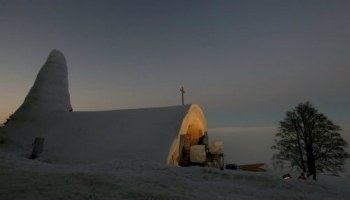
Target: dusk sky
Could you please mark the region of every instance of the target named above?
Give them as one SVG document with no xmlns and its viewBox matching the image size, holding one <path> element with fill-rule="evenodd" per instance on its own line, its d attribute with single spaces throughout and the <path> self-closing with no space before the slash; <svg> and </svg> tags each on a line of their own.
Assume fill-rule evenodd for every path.
<svg viewBox="0 0 350 200">
<path fill-rule="evenodd" d="M 350 0 L 283 1 L 221 0 L 171 0 L 80 1 L 66 0 L 59 1 L 49 0 L 33 1 L 13 0 L 0 0 L 0 119 L 1 123 L 20 106 L 33 83 L 38 72 L 52 49 L 58 49 L 66 56 L 68 67 L 71 101 L 74 111 L 103 110 L 177 105 L 181 104 L 181 95 L 179 88 L 184 85 L 186 92 L 185 103 L 198 103 L 205 113 L 209 127 L 277 126 L 278 122 L 284 118 L 286 111 L 291 109 L 301 102 L 310 101 L 317 109 L 339 125 L 349 125 L 350 113 Z"/>
</svg>

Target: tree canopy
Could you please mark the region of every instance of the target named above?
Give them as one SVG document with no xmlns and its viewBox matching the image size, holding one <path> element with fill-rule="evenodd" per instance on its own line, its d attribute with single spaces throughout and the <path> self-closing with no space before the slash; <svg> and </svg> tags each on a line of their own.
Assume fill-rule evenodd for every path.
<svg viewBox="0 0 350 200">
<path fill-rule="evenodd" d="M 336 125 L 323 114 L 318 112 L 309 102 L 305 103 L 301 103 L 291 111 L 288 111 L 284 120 L 280 121 L 278 133 L 276 135 L 275 143 L 271 148 L 278 151 L 278 153 L 273 155 L 273 159 L 283 166 L 296 167 L 307 173 L 309 177 L 311 174 L 315 181 L 317 172 L 325 172 L 336 174 L 341 171 L 343 171 L 344 164 L 349 155 L 345 150 L 347 143 L 340 135 L 341 127 Z"/>
</svg>

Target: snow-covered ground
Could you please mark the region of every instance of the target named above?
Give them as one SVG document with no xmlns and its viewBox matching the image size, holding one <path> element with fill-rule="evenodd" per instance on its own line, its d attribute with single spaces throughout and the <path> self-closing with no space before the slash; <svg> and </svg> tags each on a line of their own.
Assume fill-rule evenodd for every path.
<svg viewBox="0 0 350 200">
<path fill-rule="evenodd" d="M 44 199 L 319 199 L 347 199 L 350 195 L 350 183 L 349 178 L 343 177 L 320 176 L 318 181 L 307 180 L 303 181 L 295 179 L 287 180 L 281 180 L 281 172 L 270 170 L 266 172 L 250 172 L 226 170 L 222 171 L 214 168 L 191 167 L 183 168 L 142 160 L 116 160 L 100 164 L 80 165 L 67 165 L 47 163 L 39 160 L 31 160 L 11 152 L 0 152 L 0 200 L 25 199 L 39 200 Z M 291 173 L 294 177 L 299 175 Z"/>
</svg>

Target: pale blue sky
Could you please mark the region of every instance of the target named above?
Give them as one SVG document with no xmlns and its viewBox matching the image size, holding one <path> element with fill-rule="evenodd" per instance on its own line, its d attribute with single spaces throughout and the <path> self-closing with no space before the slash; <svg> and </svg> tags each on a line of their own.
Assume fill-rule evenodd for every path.
<svg viewBox="0 0 350 200">
<path fill-rule="evenodd" d="M 65 54 L 68 64 L 71 99 L 74 110 L 103 110 L 174 105 L 182 103 L 179 88 L 183 85 L 187 91 L 186 103 L 198 103 L 204 110 L 210 127 L 233 126 L 275 126 L 284 116 L 286 111 L 291 109 L 300 102 L 309 101 L 337 124 L 349 124 L 350 80 L 350 1 L 345 0 L 285 1 L 244 1 L 168 0 L 148 1 L 143 0 L 113 1 L 73 1 L 69 0 L 57 1 L 49 0 L 43 1 L 0 0 L 0 122 L 18 108 L 32 85 L 37 73 L 51 50 L 56 48 Z"/>
</svg>

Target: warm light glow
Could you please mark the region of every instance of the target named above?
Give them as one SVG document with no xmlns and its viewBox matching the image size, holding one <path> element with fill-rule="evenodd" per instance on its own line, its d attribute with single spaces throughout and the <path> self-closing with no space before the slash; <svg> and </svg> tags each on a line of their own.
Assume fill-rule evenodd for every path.
<svg viewBox="0 0 350 200">
<path fill-rule="evenodd" d="M 204 135 L 204 132 L 202 128 L 202 124 L 198 119 L 192 122 L 188 127 L 187 134 L 186 132 L 185 138 L 182 155 L 180 155 L 180 160 L 182 163 L 183 164 L 188 163 L 190 159 L 190 150 L 191 146 L 196 145 L 197 145 L 201 136 Z"/>
<path fill-rule="evenodd" d="M 203 112 L 197 104 L 193 104 L 189 110 L 182 123 L 179 134 L 173 142 L 169 154 L 167 164 L 178 165 L 181 160 L 189 161 L 190 156 L 189 154 L 191 145 L 197 145 L 200 138 L 207 130 L 207 126 L 205 118 Z M 180 136 L 186 137 L 182 147 L 180 147 Z M 180 154 L 181 151 L 181 156 Z"/>
</svg>

